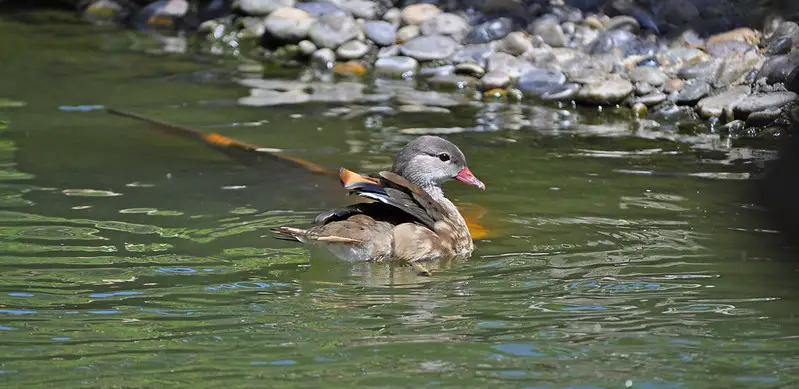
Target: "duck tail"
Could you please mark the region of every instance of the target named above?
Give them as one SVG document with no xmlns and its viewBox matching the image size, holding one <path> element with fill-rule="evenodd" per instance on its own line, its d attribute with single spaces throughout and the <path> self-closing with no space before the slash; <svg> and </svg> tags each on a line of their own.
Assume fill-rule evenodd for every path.
<svg viewBox="0 0 799 389">
<path fill-rule="evenodd" d="M 333 243 L 348 243 L 350 244 L 363 243 L 359 240 L 335 236 L 324 236 L 307 230 L 290 227 L 278 227 L 270 229 L 270 231 L 278 235 L 274 237 L 278 239 L 299 241 L 300 242 L 305 243 L 313 241 Z"/>
</svg>

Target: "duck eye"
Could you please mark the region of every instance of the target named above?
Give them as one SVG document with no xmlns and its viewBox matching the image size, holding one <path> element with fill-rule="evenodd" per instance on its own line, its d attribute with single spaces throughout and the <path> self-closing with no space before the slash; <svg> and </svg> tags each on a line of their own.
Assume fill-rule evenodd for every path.
<svg viewBox="0 0 799 389">
<path fill-rule="evenodd" d="M 445 162 L 450 160 L 450 156 L 449 155 L 445 153 L 442 153 L 438 155 L 438 156 L 440 160 Z"/>
</svg>

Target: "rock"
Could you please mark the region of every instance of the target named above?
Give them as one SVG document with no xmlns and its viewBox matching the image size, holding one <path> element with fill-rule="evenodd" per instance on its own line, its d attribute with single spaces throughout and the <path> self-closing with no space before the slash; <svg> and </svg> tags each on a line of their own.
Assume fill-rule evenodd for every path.
<svg viewBox="0 0 799 389">
<path fill-rule="evenodd" d="M 648 56 L 636 62 L 635 66 L 638 67 L 650 67 L 659 68 L 660 64 L 657 58 L 653 56 Z"/>
<path fill-rule="evenodd" d="M 324 2 L 302 2 L 296 4 L 294 8 L 305 11 L 307 13 L 313 18 L 317 18 L 323 15 L 335 14 L 345 16 L 349 16 L 350 12 L 341 8 L 336 5 L 332 3 Z"/>
<path fill-rule="evenodd" d="M 396 27 L 390 23 L 385 21 L 367 21 L 363 27 L 366 37 L 380 46 L 389 46 L 395 43 L 397 32 Z"/>
<path fill-rule="evenodd" d="M 239 19 L 238 22 L 240 26 L 239 31 L 239 36 L 243 39 L 256 39 L 264 36 L 266 32 L 265 20 L 261 17 L 246 16 Z M 292 43 L 296 43 L 296 39 L 294 42 L 280 42 L 281 44 Z"/>
<path fill-rule="evenodd" d="M 498 88 L 505 88 L 510 84 L 511 80 L 510 76 L 506 73 L 498 70 L 487 72 L 480 80 L 482 88 L 486 90 Z"/>
<path fill-rule="evenodd" d="M 753 46 L 745 42 L 741 41 L 737 41 L 727 41 L 710 44 L 705 47 L 708 53 L 716 57 L 728 57 L 738 53 L 742 53 L 752 49 Z"/>
<path fill-rule="evenodd" d="M 401 13 L 401 18 L 404 24 L 409 25 L 420 25 L 430 18 L 434 17 L 442 12 L 437 6 L 425 3 L 419 3 L 410 5 L 404 8 Z"/>
<path fill-rule="evenodd" d="M 322 48 L 312 53 L 312 60 L 329 66 L 330 68 L 335 61 L 335 53 L 332 49 L 326 48 Z"/>
<path fill-rule="evenodd" d="M 377 10 L 378 3 L 373 1 L 365 0 L 345 0 L 340 2 L 340 6 L 350 12 L 357 18 L 368 19 L 366 20 L 376 19 L 378 15 L 377 16 L 378 8 Z"/>
<path fill-rule="evenodd" d="M 463 47 L 452 55 L 451 61 L 457 64 L 460 63 L 476 63 L 478 66 L 485 67 L 488 59 L 491 56 L 492 52 L 491 46 L 487 44 L 476 44 L 474 45 L 468 45 Z"/>
<path fill-rule="evenodd" d="M 470 26 L 466 20 L 459 16 L 451 13 L 440 13 L 428 19 L 421 24 L 421 32 L 425 35 L 435 35 L 450 36 L 456 41 L 461 41 L 470 30 Z"/>
<path fill-rule="evenodd" d="M 272 106 L 290 104 L 301 104 L 311 101 L 311 97 L 306 93 L 300 90 L 294 90 L 285 92 L 281 92 L 273 90 L 261 89 L 252 89 L 250 96 L 243 97 L 237 100 L 239 105 L 259 107 L 268 106 Z"/>
<path fill-rule="evenodd" d="M 405 42 L 410 40 L 420 35 L 421 31 L 420 27 L 416 25 L 408 25 L 410 26 L 405 26 L 399 29 L 396 35 L 396 39 L 401 42 Z"/>
<path fill-rule="evenodd" d="M 744 42 L 750 45 L 757 45 L 760 41 L 758 33 L 749 28 L 739 28 L 737 29 L 718 34 L 713 35 L 708 38 L 706 42 L 707 46 L 729 41 L 737 41 Z"/>
<path fill-rule="evenodd" d="M 300 51 L 303 55 L 308 56 L 312 55 L 317 49 L 316 45 L 312 42 L 307 40 L 303 40 L 298 43 L 298 46 L 300 50 Z"/>
<path fill-rule="evenodd" d="M 659 69 L 651 67 L 637 67 L 633 69 L 629 73 L 631 81 L 636 82 L 644 82 L 657 87 L 662 85 L 668 80 L 668 76 Z"/>
<path fill-rule="evenodd" d="M 477 85 L 478 81 L 475 77 L 466 75 L 452 74 L 447 75 L 436 75 L 426 81 L 434 90 L 453 90 L 458 89 L 471 88 Z"/>
<path fill-rule="evenodd" d="M 606 75 L 604 72 L 600 72 L 594 69 L 590 68 L 585 68 L 580 67 L 572 69 L 567 69 L 566 73 L 569 80 L 576 83 L 584 84 L 588 85 L 593 84 L 599 84 L 605 79 Z"/>
<path fill-rule="evenodd" d="M 732 109 L 737 103 L 745 98 L 750 92 L 750 88 L 747 86 L 735 86 L 717 95 L 703 98 L 698 102 L 696 107 L 701 115 L 706 118 L 713 117 L 720 117 L 725 110 L 732 111 Z"/>
<path fill-rule="evenodd" d="M 786 41 L 790 41 L 792 47 L 799 48 L 799 26 L 796 22 L 790 21 L 786 21 L 781 23 L 771 36 L 766 40 L 765 44 L 768 49 L 766 50 L 777 50 L 772 48 L 778 45 L 784 45 Z M 777 51 L 783 51 L 786 49 L 781 49 Z M 789 47 L 788 51 L 790 51 Z"/>
<path fill-rule="evenodd" d="M 646 95 L 634 98 L 633 101 L 634 104 L 643 104 L 646 106 L 653 106 L 661 103 L 667 99 L 667 96 L 663 93 L 659 92 L 655 92 Z"/>
<path fill-rule="evenodd" d="M 600 30 L 604 28 L 603 24 L 596 15 L 590 15 L 584 19 L 583 23 L 591 28 L 598 30 Z"/>
<path fill-rule="evenodd" d="M 678 78 L 672 78 L 668 80 L 667 80 L 665 84 L 664 85 L 664 92 L 669 93 L 681 91 L 684 86 L 685 82 L 682 80 Z"/>
<path fill-rule="evenodd" d="M 345 60 L 354 59 L 358 59 L 364 56 L 368 52 L 369 48 L 366 44 L 360 41 L 354 40 L 345 43 L 340 46 L 336 49 L 336 54 L 337 58 Z"/>
<path fill-rule="evenodd" d="M 264 23 L 265 29 L 270 35 L 284 42 L 296 43 L 306 38 L 313 22 L 309 14 L 304 11 L 293 8 L 279 8 L 273 12 L 266 18 Z"/>
<path fill-rule="evenodd" d="M 690 80 L 685 82 L 682 89 L 676 97 L 676 102 L 682 104 L 692 104 L 698 101 L 702 98 L 708 95 L 711 91 L 711 87 L 707 82 L 699 80 Z"/>
<path fill-rule="evenodd" d="M 409 90 L 400 90 L 397 96 L 397 101 L 401 104 L 408 104 L 423 105 L 441 107 L 453 107 L 461 105 L 465 105 L 468 101 L 466 99 L 454 94 L 444 93 L 433 91 L 419 91 L 411 89 Z"/>
<path fill-rule="evenodd" d="M 414 58 L 402 56 L 391 57 L 379 58 L 375 63 L 375 72 L 378 73 L 394 75 L 401 75 L 409 73 L 415 73 L 419 66 L 418 61 Z"/>
<path fill-rule="evenodd" d="M 631 108 L 631 109 L 633 113 L 636 118 L 641 118 L 646 117 L 648 110 L 647 105 L 641 102 L 635 102 Z"/>
<path fill-rule="evenodd" d="M 584 86 L 580 91 L 577 96 L 580 101 L 595 104 L 618 104 L 633 92 L 633 86 L 629 81 L 622 79 L 609 79 L 598 83 Z"/>
<path fill-rule="evenodd" d="M 438 75 L 444 75 L 453 74 L 455 71 L 455 65 L 442 65 L 440 66 L 425 66 L 420 69 L 418 74 L 423 77 L 432 77 Z"/>
<path fill-rule="evenodd" d="M 322 102 L 343 103 L 352 102 L 363 98 L 363 90 L 365 86 L 364 84 L 353 82 L 339 82 L 332 84 L 321 84 L 315 85 L 313 92 L 310 96 L 311 101 Z"/>
<path fill-rule="evenodd" d="M 745 52 L 725 59 L 721 64 L 717 70 L 714 82 L 714 86 L 719 87 L 724 87 L 741 82 L 746 74 L 753 70 L 761 67 L 763 60 L 755 51 Z"/>
<path fill-rule="evenodd" d="M 768 84 L 784 83 L 784 82 L 788 81 L 788 77 L 792 71 L 796 68 L 799 63 L 799 52 L 795 52 L 790 54 L 773 56 L 766 60 L 760 69 L 758 78 L 765 78 Z"/>
<path fill-rule="evenodd" d="M 401 23 L 401 11 L 396 8 L 392 8 L 385 12 L 382 18 L 383 20 L 388 22 L 398 28 Z"/>
<path fill-rule="evenodd" d="M 765 55 L 770 56 L 788 54 L 791 50 L 793 46 L 793 39 L 785 37 L 787 38 L 782 38 L 775 41 L 766 48 Z"/>
<path fill-rule="evenodd" d="M 534 69 L 526 71 L 519 79 L 517 87 L 526 94 L 532 95 L 540 97 L 547 96 L 563 91 L 563 87 L 566 81 L 566 76 L 560 71 L 544 69 Z"/>
<path fill-rule="evenodd" d="M 513 20 L 507 17 L 501 17 L 485 22 L 473 27 L 469 34 L 464 39 L 463 44 L 479 44 L 486 43 L 503 38 L 511 32 L 513 27 Z"/>
<path fill-rule="evenodd" d="M 607 34 L 604 33 L 600 34 L 592 41 L 586 46 L 585 51 L 586 52 L 592 55 L 607 54 L 611 53 L 615 47 L 615 43 L 611 36 Z"/>
<path fill-rule="evenodd" d="M 497 48 L 500 51 L 516 56 L 520 55 L 533 49 L 533 43 L 529 36 L 525 32 L 516 31 L 509 34 L 500 41 Z"/>
<path fill-rule="evenodd" d="M 678 70 L 677 74 L 680 78 L 687 79 L 698 79 L 706 81 L 712 81 L 716 78 L 719 67 L 721 66 L 722 60 L 718 59 L 713 60 L 683 67 Z"/>
<path fill-rule="evenodd" d="M 635 88 L 635 94 L 639 96 L 647 95 L 657 91 L 653 86 L 645 82 L 638 82 L 634 84 Z"/>
<path fill-rule="evenodd" d="M 402 113 L 430 113 L 451 114 L 450 110 L 446 108 L 421 105 L 411 104 L 406 105 L 402 105 L 398 107 L 398 111 Z"/>
<path fill-rule="evenodd" d="M 542 18 L 533 25 L 532 33 L 541 37 L 545 43 L 553 47 L 566 47 L 568 42 L 561 26 L 555 18 Z"/>
<path fill-rule="evenodd" d="M 467 75 L 474 77 L 480 78 L 484 76 L 486 72 L 484 68 L 474 63 L 468 62 L 460 63 L 455 66 L 455 70 L 456 74 L 460 74 Z"/>
<path fill-rule="evenodd" d="M 448 37 L 437 35 L 432 35 L 428 36 L 421 36 L 411 39 L 400 46 L 400 50 L 402 54 L 422 61 L 439 60 L 448 59 L 455 51 L 457 44 L 455 41 Z"/>
<path fill-rule="evenodd" d="M 266 15 L 280 8 L 290 8 L 294 6 L 295 2 L 294 0 L 238 0 L 238 8 L 250 15 Z"/>
<path fill-rule="evenodd" d="M 356 39 L 361 32 L 360 26 L 355 21 L 352 17 L 338 14 L 327 14 L 319 17 L 312 25 L 308 34 L 311 40 L 319 47 L 335 49 L 345 42 Z"/>
<path fill-rule="evenodd" d="M 521 75 L 522 69 L 522 61 L 511 55 L 503 52 L 499 52 L 491 55 L 488 59 L 486 68 L 488 72 L 496 71 L 500 71 L 508 74 L 511 78 L 516 79 Z"/>
<path fill-rule="evenodd" d="M 393 45 L 385 47 L 384 47 L 379 50 L 377 56 L 377 58 L 381 58 L 399 56 L 400 54 L 400 50 L 399 45 Z"/>
<path fill-rule="evenodd" d="M 737 113 L 747 115 L 753 112 L 777 109 L 781 108 L 790 103 L 796 101 L 799 96 L 793 92 L 774 92 L 765 94 L 747 96 L 734 105 L 734 111 Z"/>
<path fill-rule="evenodd" d="M 632 32 L 636 31 L 640 29 L 640 25 L 636 19 L 632 17 L 624 15 L 620 15 L 614 17 L 610 19 L 603 25 L 606 30 L 626 30 Z"/>
</svg>

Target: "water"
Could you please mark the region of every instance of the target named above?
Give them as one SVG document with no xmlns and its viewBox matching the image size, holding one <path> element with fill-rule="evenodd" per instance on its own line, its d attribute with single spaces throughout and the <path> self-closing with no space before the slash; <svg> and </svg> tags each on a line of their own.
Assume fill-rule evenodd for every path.
<svg viewBox="0 0 799 389">
<path fill-rule="evenodd" d="M 353 104 L 322 103 L 265 108 L 241 107 L 235 102 L 248 92 L 232 80 L 246 76 L 237 60 L 204 54 L 170 55 L 143 35 L 83 26 L 57 14 L 44 25 L 4 20 L 0 32 L 16 48 L 0 62 L 0 96 L 26 105 L 0 109 L 0 119 L 8 122 L 0 144 L 0 382 L 5 387 L 417 387 L 604 388 L 784 388 L 798 385 L 799 325 L 794 313 L 799 299 L 793 272 L 769 230 L 755 217 L 761 212 L 743 197 L 749 177 L 769 151 L 752 149 L 708 133 L 648 128 L 612 114 L 490 104 L 454 109 L 454 114 L 322 115 Z M 305 223 L 318 211 L 345 201 L 335 180 L 263 161 L 247 165 L 194 141 L 168 135 L 151 126 L 93 109 L 95 105 L 123 108 L 263 146 L 279 148 L 329 167 L 368 171 L 384 168 L 407 138 L 402 128 L 459 127 L 477 129 L 449 136 L 465 151 L 472 169 L 489 187 L 485 193 L 452 182 L 445 189 L 456 202 L 477 204 L 487 210 L 480 222 L 490 230 L 470 261 L 431 264 L 435 275 L 425 278 L 395 264 L 350 264 L 314 257 L 298 245 L 271 239 L 267 227 Z"/>
</svg>

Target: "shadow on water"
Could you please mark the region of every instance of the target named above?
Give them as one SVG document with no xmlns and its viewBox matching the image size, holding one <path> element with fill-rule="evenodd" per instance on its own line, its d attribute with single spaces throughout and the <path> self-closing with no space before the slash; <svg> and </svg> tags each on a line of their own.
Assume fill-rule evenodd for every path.
<svg viewBox="0 0 799 389">
<path fill-rule="evenodd" d="M 7 21 L 0 28 L 17 43 L 15 55 L 0 63 L 2 96 L 20 104 L 4 103 L 0 116 L 7 124 L 0 135 L 0 264 L 0 382 L 11 387 L 84 386 L 300 387 L 325 386 L 599 388 L 626 386 L 640 388 L 771 388 L 795 386 L 799 325 L 793 312 L 798 298 L 791 273 L 776 262 L 786 254 L 772 245 L 775 233 L 750 217 L 763 212 L 742 197 L 747 184 L 773 153 L 704 128 L 657 123 L 566 107 L 488 103 L 451 105 L 449 112 L 399 113 L 397 101 L 410 89 L 396 83 L 377 83 L 357 98 L 268 107 L 249 107 L 236 104 L 251 91 L 235 81 L 257 77 L 235 61 L 203 55 L 166 55 L 125 32 L 64 25 L 37 27 Z M 135 122 L 81 106 L 121 106 L 151 116 L 281 150 L 331 168 L 344 166 L 365 172 L 390 166 L 392 154 L 417 132 L 466 129 L 446 136 L 463 148 L 473 169 L 490 188 L 483 193 L 448 184 L 447 193 L 456 201 L 484 206 L 486 222 L 499 233 L 480 241 L 472 260 L 433 264 L 434 277 L 421 277 L 396 264 L 344 263 L 310 255 L 306 248 L 268 237 L 269 226 L 305 223 L 318 211 L 345 201 L 338 184 L 267 163 L 254 170 L 196 141 L 172 136 Z M 345 96 L 357 87 L 332 88 L 310 80 L 311 95 Z"/>
</svg>

